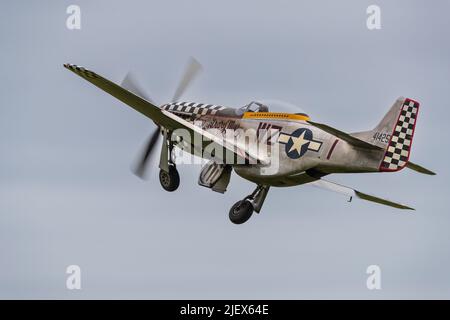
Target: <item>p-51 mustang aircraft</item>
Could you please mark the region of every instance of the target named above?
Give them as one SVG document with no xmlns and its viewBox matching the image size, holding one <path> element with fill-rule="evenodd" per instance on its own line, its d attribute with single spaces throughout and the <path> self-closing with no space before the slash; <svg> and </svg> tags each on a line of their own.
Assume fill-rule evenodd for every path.
<svg viewBox="0 0 450 320">
<path fill-rule="evenodd" d="M 174 146 L 209 160 L 200 173 L 199 184 L 214 191 L 224 193 L 229 183 L 232 171 L 257 185 L 254 191 L 231 207 L 229 217 L 232 222 L 238 224 L 246 222 L 254 212 L 260 212 L 270 187 L 284 187 L 308 184 L 345 194 L 350 198 L 354 197 L 402 209 L 413 209 L 408 206 L 370 195 L 323 179 L 327 174 L 338 173 L 393 172 L 406 168 L 430 175 L 435 173 L 409 161 L 410 152 L 419 108 L 419 102 L 406 98 L 398 98 L 378 125 L 372 130 L 349 134 L 321 123 L 314 122 L 304 113 L 271 112 L 266 104 L 254 102 L 237 109 L 218 105 L 178 101 L 182 94 L 200 69 L 199 63 L 192 59 L 171 102 L 158 106 L 148 97 L 129 74 L 120 86 L 85 68 L 70 64 L 63 64 L 66 68 L 110 94 L 152 120 L 157 126 L 135 170 L 138 176 L 143 177 L 151 154 L 159 137 L 163 137 L 159 165 L 160 171 L 159 176 L 162 187 L 168 191 L 174 191 L 179 187 L 180 180 L 173 154 Z M 255 139 L 236 139 L 250 131 L 256 133 Z M 260 152 L 262 144 L 268 152 Z M 195 136 L 200 137 L 200 143 L 196 142 Z"/>
</svg>

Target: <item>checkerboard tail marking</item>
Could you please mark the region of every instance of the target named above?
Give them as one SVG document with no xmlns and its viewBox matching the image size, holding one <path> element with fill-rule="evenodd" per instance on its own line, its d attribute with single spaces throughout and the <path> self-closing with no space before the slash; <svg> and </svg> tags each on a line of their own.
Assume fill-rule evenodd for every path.
<svg viewBox="0 0 450 320">
<path fill-rule="evenodd" d="M 419 109 L 419 102 L 407 98 L 403 103 L 396 123 L 394 127 L 393 132 L 380 166 L 380 171 L 398 171 L 405 167 L 409 159 L 412 142 Z"/>
</svg>

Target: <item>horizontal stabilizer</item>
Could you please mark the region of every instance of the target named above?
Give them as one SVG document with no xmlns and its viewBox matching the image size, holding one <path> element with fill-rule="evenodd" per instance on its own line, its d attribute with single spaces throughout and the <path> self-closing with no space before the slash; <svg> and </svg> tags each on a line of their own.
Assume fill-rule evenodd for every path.
<svg viewBox="0 0 450 320">
<path fill-rule="evenodd" d="M 409 161 L 406 165 L 406 167 L 410 169 L 418 172 L 423 174 L 432 175 L 436 175 L 436 173 L 432 171 L 414 163 L 410 162 Z"/>
<path fill-rule="evenodd" d="M 359 139 L 349 134 L 324 124 L 318 123 L 311 121 L 306 121 L 309 123 L 314 126 L 335 136 L 343 140 L 356 147 L 372 150 L 383 150 L 383 148 L 374 145 Z"/>
<path fill-rule="evenodd" d="M 405 205 L 388 200 L 364 193 L 354 189 L 332 182 L 322 179 L 318 180 L 307 184 L 317 187 L 331 191 L 337 192 L 345 195 L 349 197 L 351 202 L 353 196 L 355 196 L 361 199 L 393 207 L 403 209 L 416 210 Z"/>
</svg>

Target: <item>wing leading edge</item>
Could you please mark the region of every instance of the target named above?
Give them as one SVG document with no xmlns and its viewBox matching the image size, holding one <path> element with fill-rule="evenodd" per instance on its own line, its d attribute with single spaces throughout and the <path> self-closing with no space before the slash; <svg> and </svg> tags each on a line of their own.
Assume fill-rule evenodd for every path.
<svg viewBox="0 0 450 320">
<path fill-rule="evenodd" d="M 383 149 L 377 146 L 364 141 L 357 138 L 349 134 L 332 127 L 324 124 L 311 121 L 308 120 L 307 122 L 312 125 L 339 138 L 343 140 L 356 147 L 372 150 L 382 151 Z"/>
<path fill-rule="evenodd" d="M 169 130 L 184 129 L 188 130 L 191 134 L 195 133 L 200 134 L 219 146 L 225 148 L 233 153 L 239 159 L 247 160 L 256 163 L 267 164 L 268 160 L 250 154 L 244 150 L 241 146 L 229 141 L 225 141 L 220 137 L 216 136 L 211 133 L 206 131 L 201 128 L 190 123 L 172 113 L 162 110 L 150 102 L 120 86 L 102 77 L 94 72 L 79 66 L 70 64 L 64 64 L 64 67 L 103 90 L 134 109 L 151 119 L 159 125 Z"/>
<path fill-rule="evenodd" d="M 139 96 L 108 80 L 102 77 L 94 72 L 79 66 L 70 64 L 64 64 L 64 67 L 103 90 L 134 109 L 151 119 L 156 123 L 168 129 L 175 129 L 180 127 L 177 122 L 169 118 L 162 114 L 161 109 L 154 105 L 150 102 Z"/>
<path fill-rule="evenodd" d="M 311 121 L 308 120 L 307 122 L 312 125 L 339 138 L 343 140 L 356 147 L 370 150 L 383 151 L 384 149 L 380 147 L 362 140 L 354 136 L 339 130 L 330 126 L 324 124 Z M 436 173 L 424 167 L 414 163 L 408 160 L 406 167 L 410 169 L 423 174 L 432 175 L 436 175 Z"/>
</svg>

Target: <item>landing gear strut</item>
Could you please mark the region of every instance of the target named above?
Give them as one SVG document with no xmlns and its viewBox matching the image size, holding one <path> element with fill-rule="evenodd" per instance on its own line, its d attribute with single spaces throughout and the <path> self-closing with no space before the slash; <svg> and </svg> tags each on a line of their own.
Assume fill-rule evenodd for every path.
<svg viewBox="0 0 450 320">
<path fill-rule="evenodd" d="M 269 190 L 269 186 L 258 185 L 252 194 L 237 202 L 232 206 L 229 212 L 229 217 L 231 221 L 236 224 L 241 224 L 245 222 L 250 218 L 254 211 L 259 213 Z"/>
<path fill-rule="evenodd" d="M 162 187 L 167 191 L 172 192 L 176 190 L 179 186 L 180 182 L 180 178 L 174 162 L 172 158 L 173 143 L 172 143 L 171 139 L 168 139 L 168 135 L 170 138 L 170 134 L 167 130 L 163 130 L 163 135 L 164 137 L 162 145 L 159 168 L 160 167 L 159 179 Z"/>
</svg>

